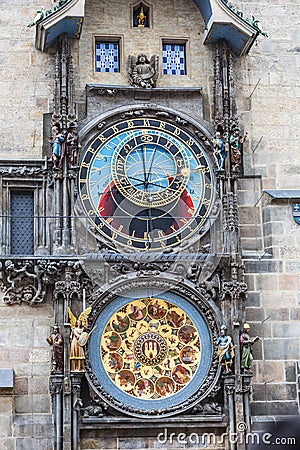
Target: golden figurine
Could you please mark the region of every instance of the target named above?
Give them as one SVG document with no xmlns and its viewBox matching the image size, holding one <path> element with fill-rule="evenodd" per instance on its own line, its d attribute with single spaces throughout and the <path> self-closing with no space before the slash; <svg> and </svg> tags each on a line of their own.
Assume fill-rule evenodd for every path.
<svg viewBox="0 0 300 450">
<path fill-rule="evenodd" d="M 141 28 L 145 27 L 145 22 L 147 17 L 144 13 L 144 9 L 142 5 L 141 8 L 139 15 L 137 17 L 138 23 L 138 27 L 142 27 Z"/>
<path fill-rule="evenodd" d="M 86 330 L 88 325 L 88 317 L 91 312 L 92 308 L 90 307 L 83 311 L 80 315 L 78 319 L 75 317 L 70 308 L 68 308 L 68 312 L 70 320 L 71 328 L 71 337 L 70 354 L 71 368 L 70 368 L 72 372 L 77 371 L 81 372 L 85 371 L 84 364 L 85 356 L 83 347 L 88 339 L 84 339 L 87 334 Z"/>
</svg>

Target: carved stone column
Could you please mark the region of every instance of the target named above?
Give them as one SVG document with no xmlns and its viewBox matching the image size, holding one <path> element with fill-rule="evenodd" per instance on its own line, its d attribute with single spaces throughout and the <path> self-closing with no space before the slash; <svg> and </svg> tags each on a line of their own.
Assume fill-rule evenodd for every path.
<svg viewBox="0 0 300 450">
<path fill-rule="evenodd" d="M 79 420 L 80 408 L 82 406 L 82 402 L 80 397 L 81 387 L 81 381 L 84 374 L 80 372 L 76 373 L 72 372 L 71 375 L 72 400 L 72 450 L 78 450 L 79 434 L 79 428 L 78 424 Z"/>
<path fill-rule="evenodd" d="M 225 236 L 224 241 L 225 252 L 229 254 L 236 253 L 238 250 L 238 245 L 239 229 L 238 218 L 237 197 L 235 193 L 229 192 L 224 195 L 222 200 L 223 206 L 223 231 Z"/>
<path fill-rule="evenodd" d="M 248 433 L 251 432 L 251 425 L 250 416 L 251 418 L 250 409 L 250 403 L 251 385 L 251 381 L 252 375 L 250 374 L 243 374 L 242 377 L 242 387 L 244 403 L 244 413 L 246 428 L 247 426 L 246 430 Z"/>
<path fill-rule="evenodd" d="M 227 320 L 232 323 L 236 322 L 237 324 L 236 334 L 234 337 L 234 341 L 236 345 L 239 340 L 239 323 L 243 318 L 243 305 L 241 305 L 242 299 L 242 295 L 246 294 L 247 288 L 247 284 L 242 281 L 233 280 L 231 281 L 226 281 L 222 283 L 222 288 L 221 295 L 224 300 L 226 296 L 230 299 L 231 307 L 231 311 L 228 311 Z M 228 317 L 230 313 L 231 317 Z"/>
<path fill-rule="evenodd" d="M 52 123 L 58 125 L 61 133 L 66 137 L 71 124 L 77 121 L 75 104 L 74 99 L 74 81 L 71 48 L 66 35 L 61 35 L 57 45 L 55 72 L 54 105 L 54 109 L 52 117 Z M 71 217 L 72 213 L 74 191 L 74 187 L 69 178 L 69 164 L 68 160 L 66 138 L 62 146 L 62 154 L 60 158 L 59 166 L 55 171 L 55 196 L 54 213 L 55 217 L 54 236 L 54 253 L 67 255 L 73 253 L 71 248 L 73 240 L 72 231 L 72 221 Z"/>
<path fill-rule="evenodd" d="M 227 155 L 225 167 L 225 174 L 227 178 L 227 191 L 237 193 L 237 178 L 240 176 L 242 163 L 242 149 L 246 136 L 241 136 L 239 127 L 235 97 L 234 74 L 233 69 L 233 58 L 228 46 L 226 40 L 221 40 L 216 45 L 214 67 L 214 119 L 215 131 L 220 133 L 225 145 Z"/>
<path fill-rule="evenodd" d="M 236 449 L 236 445 L 233 438 L 235 435 L 235 409 L 234 404 L 235 382 L 235 377 L 233 376 L 226 376 L 224 379 L 224 386 L 228 409 L 229 423 L 229 428 L 230 448 L 231 450 L 235 450 Z"/>
<path fill-rule="evenodd" d="M 49 390 L 52 397 L 53 412 L 54 416 L 55 441 L 55 450 L 63 450 L 63 429 L 62 424 L 63 418 L 62 420 L 63 414 L 62 403 L 63 381 L 63 375 L 50 375 L 50 386 Z"/>
<path fill-rule="evenodd" d="M 70 377 L 65 375 L 64 381 L 63 402 L 63 427 L 64 445 L 63 450 L 72 450 L 72 428 L 71 430 L 72 422 L 72 407 L 71 384 Z"/>
</svg>

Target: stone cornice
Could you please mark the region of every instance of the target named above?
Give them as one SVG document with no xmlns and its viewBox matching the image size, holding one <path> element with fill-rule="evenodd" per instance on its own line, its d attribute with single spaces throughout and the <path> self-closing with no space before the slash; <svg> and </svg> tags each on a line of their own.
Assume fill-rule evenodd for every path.
<svg viewBox="0 0 300 450">
<path fill-rule="evenodd" d="M 243 12 L 239 10 L 237 10 L 233 4 L 228 1 L 230 0 L 221 0 L 221 1 L 231 13 L 233 13 L 247 24 L 251 26 L 255 31 L 267 37 L 267 33 L 262 30 L 259 25 L 260 21 L 254 18 L 256 17 L 252 16 L 252 18 L 244 17 Z"/>
<path fill-rule="evenodd" d="M 259 34 L 264 34 L 258 26 L 258 21 L 254 19 L 244 18 L 242 12 L 237 10 L 232 4 L 225 0 L 211 0 L 212 10 L 212 14 L 208 22 L 204 36 L 204 44 L 214 44 L 222 40 L 226 40 L 231 51 L 238 56 L 242 56 L 248 53 L 257 38 Z"/>
<path fill-rule="evenodd" d="M 49 10 L 45 12 L 45 16 L 36 23 L 36 48 L 42 51 L 47 51 L 56 41 L 60 35 L 66 33 L 69 39 L 79 39 L 81 34 L 82 26 L 84 18 L 84 14 L 85 0 L 67 0 L 67 1 L 53 10 Z"/>
</svg>

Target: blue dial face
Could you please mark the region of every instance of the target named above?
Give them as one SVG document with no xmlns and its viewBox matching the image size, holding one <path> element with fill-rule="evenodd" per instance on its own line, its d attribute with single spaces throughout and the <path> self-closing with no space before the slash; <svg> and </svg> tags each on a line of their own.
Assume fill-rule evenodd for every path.
<svg viewBox="0 0 300 450">
<path fill-rule="evenodd" d="M 191 135 L 175 125 L 162 120 L 137 118 L 120 122 L 99 134 L 89 146 L 82 157 L 79 175 L 79 191 L 84 210 L 100 234 L 111 241 L 124 247 L 155 251 L 178 246 L 197 232 L 208 217 L 214 198 L 214 181 L 212 165 L 202 146 Z"/>
</svg>

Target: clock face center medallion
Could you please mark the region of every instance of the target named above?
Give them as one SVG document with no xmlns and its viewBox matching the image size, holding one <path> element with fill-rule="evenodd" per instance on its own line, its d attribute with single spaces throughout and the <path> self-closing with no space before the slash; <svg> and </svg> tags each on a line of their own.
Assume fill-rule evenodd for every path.
<svg viewBox="0 0 300 450">
<path fill-rule="evenodd" d="M 153 332 L 146 332 L 139 336 L 135 342 L 134 351 L 135 357 L 143 364 L 150 366 L 154 366 L 161 363 L 167 355 L 168 347 L 166 341 L 160 334 Z"/>
</svg>

